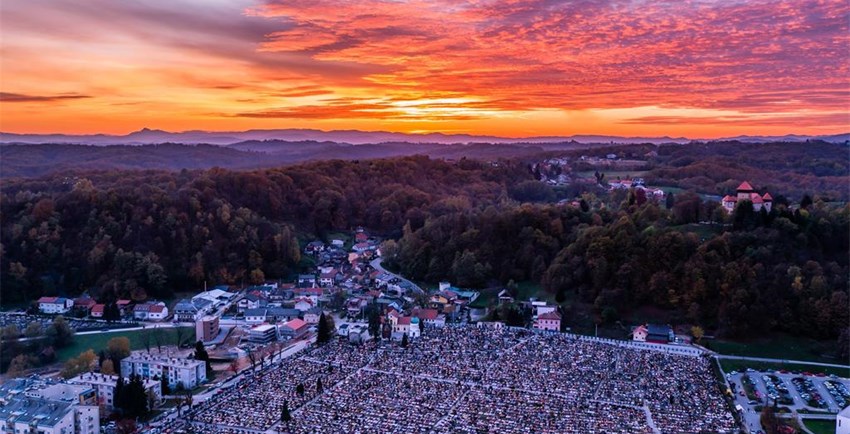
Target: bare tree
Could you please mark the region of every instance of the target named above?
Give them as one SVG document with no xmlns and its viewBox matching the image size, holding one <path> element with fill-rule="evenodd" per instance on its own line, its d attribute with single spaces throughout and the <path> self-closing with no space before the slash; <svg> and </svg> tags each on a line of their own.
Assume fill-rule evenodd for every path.
<svg viewBox="0 0 850 434">
<path fill-rule="evenodd" d="M 141 338 L 145 347 L 147 352 L 150 353 L 151 346 L 152 340 L 151 333 L 150 329 L 146 329 L 141 332 Z"/>
<path fill-rule="evenodd" d="M 164 342 L 164 338 L 162 330 L 158 328 L 157 328 L 153 330 L 153 339 L 157 347 L 158 351 L 158 353 L 161 353 L 161 348 Z"/>
<path fill-rule="evenodd" d="M 175 328 L 174 326 L 176 341 L 176 345 L 179 349 L 179 347 L 182 343 L 183 339 L 185 335 L 184 330 L 182 327 L 176 326 Z"/>
<path fill-rule="evenodd" d="M 248 353 L 248 357 L 250 361 L 252 366 L 252 370 L 254 370 L 256 366 L 256 363 L 257 357 L 253 351 L 249 350 Z"/>
</svg>

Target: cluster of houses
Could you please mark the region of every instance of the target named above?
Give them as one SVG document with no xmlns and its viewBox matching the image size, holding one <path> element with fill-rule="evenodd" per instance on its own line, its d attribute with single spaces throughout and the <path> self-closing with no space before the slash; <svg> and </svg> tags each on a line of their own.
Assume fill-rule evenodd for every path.
<svg viewBox="0 0 850 434">
<path fill-rule="evenodd" d="M 759 212 L 763 207 L 767 213 L 771 212 L 773 199 L 769 192 L 765 192 L 763 195 L 756 192 L 752 186 L 748 181 L 744 181 L 736 188 L 736 195 L 727 195 L 722 198 L 721 203 L 722 207 L 729 213 L 733 212 L 739 201 L 749 200 L 752 203 L 754 211 Z"/>
<path fill-rule="evenodd" d="M 44 314 L 65 314 L 72 313 L 96 319 L 104 319 L 107 305 L 99 302 L 87 295 L 83 295 L 74 299 L 56 296 L 47 296 L 37 299 L 37 306 L 39 311 Z M 165 303 L 157 301 L 150 301 L 135 303 L 130 300 L 116 300 L 116 304 L 120 318 L 130 318 L 142 321 L 162 321 L 169 317 L 169 309 Z"/>
<path fill-rule="evenodd" d="M 633 188 L 637 190 L 642 190 L 648 200 L 657 201 L 665 200 L 665 193 L 662 189 L 647 187 L 643 178 L 633 178 L 631 179 L 619 179 L 608 181 L 609 189 L 610 191 L 619 190 L 628 190 Z"/>
<path fill-rule="evenodd" d="M 334 239 L 327 243 L 316 240 L 307 244 L 303 251 L 317 263 L 316 273 L 299 275 L 294 283 L 271 283 L 248 288 L 245 295 L 237 302 L 237 314 L 243 318 L 245 324 L 252 327 L 248 334 L 250 342 L 267 343 L 274 340 L 299 338 L 317 324 L 328 306 L 344 310 L 349 317 L 362 316 L 370 302 L 399 310 L 406 303 L 405 296 L 411 289 L 411 285 L 373 267 L 370 262 L 379 256 L 379 239 L 368 235 L 363 228 L 357 228 L 353 237 L 353 241 L 346 251 L 346 241 Z"/>
</svg>

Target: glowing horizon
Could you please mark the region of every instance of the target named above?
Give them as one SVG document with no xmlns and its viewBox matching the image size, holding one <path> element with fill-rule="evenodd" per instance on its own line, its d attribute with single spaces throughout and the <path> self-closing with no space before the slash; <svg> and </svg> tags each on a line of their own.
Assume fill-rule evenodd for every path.
<svg viewBox="0 0 850 434">
<path fill-rule="evenodd" d="M 106 0 L 32 0 L 0 3 L 0 130 L 11 133 L 124 134 L 142 129 L 226 131 L 289 128 L 490 135 L 506 137 L 565 136 L 580 134 L 706 138 L 742 135 L 833 134 L 850 130 L 850 25 L 850 4 L 843 0 L 690 2 L 510 0 L 313 0 L 309 2 L 234 0 L 179 0 L 152 5 Z"/>
</svg>

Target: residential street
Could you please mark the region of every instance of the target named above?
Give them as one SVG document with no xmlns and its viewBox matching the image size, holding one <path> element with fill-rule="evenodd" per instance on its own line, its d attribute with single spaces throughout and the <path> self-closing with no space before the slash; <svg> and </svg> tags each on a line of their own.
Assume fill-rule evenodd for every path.
<svg viewBox="0 0 850 434">
<path fill-rule="evenodd" d="M 370 265 L 376 269 L 380 271 L 394 276 L 398 278 L 402 281 L 410 285 L 410 287 L 419 292 L 424 293 L 425 291 L 417 285 L 411 281 L 410 281 L 402 276 L 394 273 L 382 267 L 381 263 L 383 259 L 379 257 L 371 261 Z"/>
</svg>

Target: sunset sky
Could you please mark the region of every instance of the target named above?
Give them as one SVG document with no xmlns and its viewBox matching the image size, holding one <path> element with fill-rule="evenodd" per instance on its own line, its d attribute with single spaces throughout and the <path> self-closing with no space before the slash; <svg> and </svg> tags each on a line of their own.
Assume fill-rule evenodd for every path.
<svg viewBox="0 0 850 434">
<path fill-rule="evenodd" d="M 24 133 L 126 133 L 146 127 L 175 131 L 286 128 L 346 129 L 487 134 L 513 137 L 547 135 L 602 134 L 704 138 L 738 135 L 826 134 L 850 131 L 850 5 L 847 0 L 756 1 L 476 0 L 311 0 L 281 1 L 217 0 L 10 0 L 0 2 L 0 131 Z"/>
</svg>

